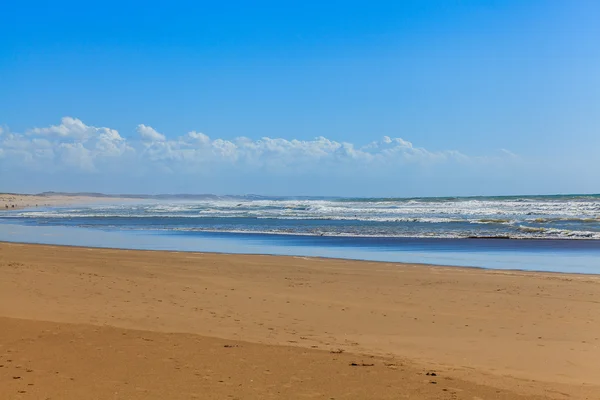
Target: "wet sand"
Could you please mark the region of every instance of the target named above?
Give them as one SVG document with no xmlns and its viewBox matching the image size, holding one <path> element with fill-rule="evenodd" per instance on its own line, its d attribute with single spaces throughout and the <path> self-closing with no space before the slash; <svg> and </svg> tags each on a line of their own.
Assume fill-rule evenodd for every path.
<svg viewBox="0 0 600 400">
<path fill-rule="evenodd" d="M 0 243 L 0 398 L 21 399 L 54 398 L 252 398 L 391 398 L 486 398 L 600 398 L 600 276 L 486 270 L 310 258 L 115 250 Z"/>
</svg>

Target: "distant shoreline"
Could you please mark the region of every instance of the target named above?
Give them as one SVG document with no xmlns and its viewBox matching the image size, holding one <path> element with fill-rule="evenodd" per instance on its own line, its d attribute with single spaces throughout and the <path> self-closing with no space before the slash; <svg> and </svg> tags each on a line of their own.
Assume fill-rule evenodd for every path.
<svg viewBox="0 0 600 400">
<path fill-rule="evenodd" d="M 137 199 L 164 200 L 203 200 L 236 199 L 254 200 L 267 199 L 282 200 L 286 199 L 293 200 L 311 200 L 326 199 L 330 200 L 334 199 L 345 200 L 367 200 L 371 201 L 378 200 L 384 201 L 401 200 L 419 200 L 466 199 L 518 199 L 559 198 L 571 197 L 575 198 L 579 197 L 586 198 L 600 197 L 600 193 L 565 193 L 543 194 L 518 194 L 496 195 L 476 195 L 430 196 L 359 196 L 337 195 L 279 195 L 239 194 L 185 193 L 170 193 L 148 194 L 139 193 L 117 194 L 109 194 L 98 192 L 65 192 L 47 191 L 38 193 L 0 193 L 0 196 L 31 197 L 42 198 L 71 198 L 75 197 L 80 198 Z"/>
<path fill-rule="evenodd" d="M 135 199 L 124 197 L 98 197 L 82 195 L 54 194 L 44 194 L 34 195 L 22 194 L 0 193 L 0 211 L 7 211 L 26 208 L 60 206 L 95 203 L 118 200 L 132 201 Z"/>
</svg>

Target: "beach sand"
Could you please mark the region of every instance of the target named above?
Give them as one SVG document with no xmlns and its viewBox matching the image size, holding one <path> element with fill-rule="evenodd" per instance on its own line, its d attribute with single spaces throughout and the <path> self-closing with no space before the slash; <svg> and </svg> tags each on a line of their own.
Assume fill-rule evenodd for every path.
<svg viewBox="0 0 600 400">
<path fill-rule="evenodd" d="M 0 243 L 0 399 L 131 399 L 265 399 L 269 398 L 374 399 L 429 398 L 433 399 L 600 398 L 600 276 L 517 272 L 294 257 L 210 254 L 99 249 Z"/>
<path fill-rule="evenodd" d="M 127 201 L 127 198 L 113 197 L 100 197 L 77 195 L 62 195 L 58 194 L 46 195 L 34 195 L 22 194 L 0 193 L 0 211 L 48 206 L 52 206 L 77 205 L 93 203 L 102 203 L 120 201 Z"/>
</svg>

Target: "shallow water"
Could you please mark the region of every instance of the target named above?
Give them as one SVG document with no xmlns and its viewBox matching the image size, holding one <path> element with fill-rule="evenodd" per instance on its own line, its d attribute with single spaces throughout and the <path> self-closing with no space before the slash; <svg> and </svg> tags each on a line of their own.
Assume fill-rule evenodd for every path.
<svg viewBox="0 0 600 400">
<path fill-rule="evenodd" d="M 524 240 L 418 238 L 342 237 L 232 233 L 162 230 L 125 230 L 113 227 L 95 228 L 61 225 L 35 224 L 4 220 L 0 225 L 0 241 L 134 249 L 188 251 L 229 253 L 310 256 L 366 260 L 434 264 L 439 265 L 480 267 L 484 268 L 600 274 L 600 240 Z"/>
</svg>

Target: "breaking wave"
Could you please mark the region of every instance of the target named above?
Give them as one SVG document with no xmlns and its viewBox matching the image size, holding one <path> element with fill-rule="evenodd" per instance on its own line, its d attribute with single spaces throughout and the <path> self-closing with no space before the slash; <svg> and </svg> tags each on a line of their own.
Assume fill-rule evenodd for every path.
<svg viewBox="0 0 600 400">
<path fill-rule="evenodd" d="M 228 198 L 194 201 L 158 201 L 139 204 L 120 204 L 22 210 L 3 213 L 1 219 L 16 219 L 32 223 L 126 229 L 153 229 L 180 232 L 230 232 L 332 236 L 423 237 L 545 239 L 600 239 L 600 196 L 534 196 L 526 197 L 376 199 L 318 199 L 264 198 L 258 199 Z"/>
</svg>

